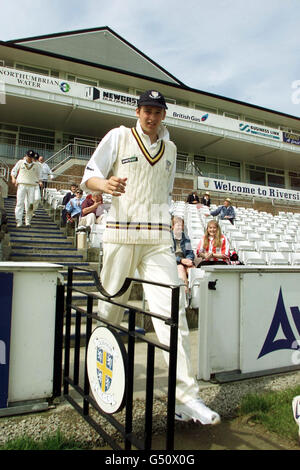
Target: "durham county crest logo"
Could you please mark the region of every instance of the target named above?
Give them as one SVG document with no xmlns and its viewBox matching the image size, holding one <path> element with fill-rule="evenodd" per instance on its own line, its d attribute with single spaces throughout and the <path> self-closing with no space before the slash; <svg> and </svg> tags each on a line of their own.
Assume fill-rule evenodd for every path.
<svg viewBox="0 0 300 470">
<path fill-rule="evenodd" d="M 87 355 L 87 369 L 91 392 L 100 408 L 105 412 L 111 414 L 116 412 L 122 409 L 125 403 L 125 397 L 126 383 L 125 379 L 126 375 L 127 353 L 124 345 L 116 332 L 106 327 L 97 327 L 91 335 L 88 346 Z"/>
<path fill-rule="evenodd" d="M 97 361 L 97 375 L 102 392 L 107 392 L 111 386 L 113 373 L 113 355 L 106 351 L 102 348 L 97 347 L 96 351 Z"/>
</svg>

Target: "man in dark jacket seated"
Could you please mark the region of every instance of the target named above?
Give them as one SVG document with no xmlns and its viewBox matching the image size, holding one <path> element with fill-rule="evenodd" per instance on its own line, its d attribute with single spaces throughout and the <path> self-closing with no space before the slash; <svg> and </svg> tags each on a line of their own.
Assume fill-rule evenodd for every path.
<svg viewBox="0 0 300 470">
<path fill-rule="evenodd" d="M 188 195 L 187 202 L 187 203 L 192 204 L 198 204 L 199 202 L 199 198 L 196 192 L 197 191 L 193 191 L 192 193 Z"/>
</svg>

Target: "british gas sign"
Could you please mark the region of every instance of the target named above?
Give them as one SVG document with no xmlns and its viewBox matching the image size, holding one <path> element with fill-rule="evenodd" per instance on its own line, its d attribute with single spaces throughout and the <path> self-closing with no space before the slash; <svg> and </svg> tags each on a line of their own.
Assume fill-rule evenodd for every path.
<svg viewBox="0 0 300 470">
<path fill-rule="evenodd" d="M 97 403 L 102 410 L 108 414 L 112 414 L 122 409 L 125 403 L 126 380 L 126 357 L 127 353 L 123 344 L 116 333 L 108 328 L 104 327 L 98 327 L 93 332 L 90 338 L 87 353 L 87 366 L 88 376 L 92 393 Z"/>
</svg>

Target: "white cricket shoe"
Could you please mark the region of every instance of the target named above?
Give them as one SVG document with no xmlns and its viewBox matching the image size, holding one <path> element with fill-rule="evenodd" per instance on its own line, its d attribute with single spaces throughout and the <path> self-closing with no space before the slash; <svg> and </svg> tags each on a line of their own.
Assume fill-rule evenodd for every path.
<svg viewBox="0 0 300 470">
<path fill-rule="evenodd" d="M 188 421 L 192 420 L 195 422 L 200 421 L 204 425 L 209 424 L 214 425 L 219 424 L 221 420 L 219 414 L 215 412 L 205 405 L 199 397 L 198 399 L 193 399 L 184 404 L 180 404 L 176 405 L 175 410 L 175 419 L 181 421 Z"/>
<path fill-rule="evenodd" d="M 296 423 L 298 424 L 299 428 L 299 441 L 300 439 L 300 395 L 297 396 L 292 399 L 292 403 L 293 415 Z"/>
</svg>

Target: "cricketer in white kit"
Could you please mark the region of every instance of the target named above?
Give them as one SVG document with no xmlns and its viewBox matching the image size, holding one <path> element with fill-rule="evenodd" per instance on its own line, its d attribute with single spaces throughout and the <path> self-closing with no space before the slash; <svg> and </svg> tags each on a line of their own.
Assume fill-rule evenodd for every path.
<svg viewBox="0 0 300 470">
<path fill-rule="evenodd" d="M 33 150 L 28 150 L 25 157 L 17 162 L 11 171 L 11 175 L 12 181 L 17 187 L 15 214 L 17 227 L 21 227 L 23 223 L 23 218 L 24 208 L 25 206 L 25 225 L 30 226 L 33 213 L 33 206 L 36 186 L 40 183 L 40 165 L 34 162 L 33 160 L 35 153 Z"/>
<path fill-rule="evenodd" d="M 180 285 L 175 256 L 172 251 L 171 226 L 169 208 L 176 167 L 176 145 L 169 140 L 169 133 L 161 122 L 165 117 L 167 108 L 164 97 L 157 91 L 149 90 L 140 97 L 136 113 L 138 120 L 135 128 L 130 129 L 123 126 L 111 130 L 102 140 L 86 166 L 81 185 L 82 189 L 88 192 L 95 191 L 102 191 L 112 195 L 112 206 L 106 221 L 106 227 L 103 238 L 103 267 L 101 273 L 101 281 L 104 289 L 112 295 L 120 289 L 126 277 L 134 277 L 137 270 L 141 279 L 152 281 L 157 281 L 169 285 Z M 193 373 L 190 349 L 189 331 L 186 318 L 184 295 L 180 295 L 176 400 L 176 419 L 187 421 L 192 419 L 203 424 L 217 424 L 220 420 L 219 415 L 205 406 L 198 396 L 198 386 Z M 170 289 L 149 284 L 142 284 L 151 311 L 166 317 L 170 317 L 171 295 Z M 99 314 L 117 325 L 122 321 L 123 311 L 119 308 L 105 302 L 99 301 Z M 169 344 L 169 326 L 159 319 L 151 318 L 159 341 L 164 344 Z M 129 296 L 128 290 L 124 296 L 115 298 L 116 302 L 126 303 Z M 168 362 L 168 354 L 164 355 Z"/>
</svg>

